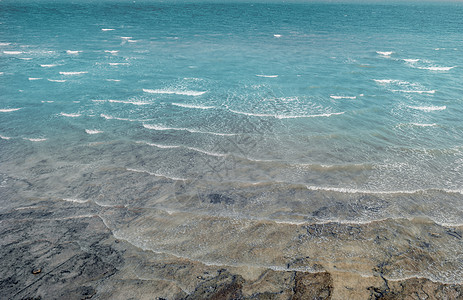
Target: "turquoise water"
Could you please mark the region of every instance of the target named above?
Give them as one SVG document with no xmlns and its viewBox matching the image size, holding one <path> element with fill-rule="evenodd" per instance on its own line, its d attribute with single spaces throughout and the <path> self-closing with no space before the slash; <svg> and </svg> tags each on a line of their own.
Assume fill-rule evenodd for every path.
<svg viewBox="0 0 463 300">
<path fill-rule="evenodd" d="M 226 214 L 251 219 L 357 222 L 367 222 L 388 218 L 427 217 L 441 224 L 463 224 L 463 168 L 463 73 L 463 6 L 459 4 L 314 4 L 112 2 L 1 1 L 0 6 L 0 157 L 3 186 L 14 178 L 27 179 L 32 185 L 10 196 L 12 201 L 19 196 L 49 197 L 77 202 L 98 201 L 102 205 L 138 205 L 147 199 L 153 200 L 149 206 L 159 209 L 194 211 L 212 215 Z M 204 194 L 212 204 L 224 202 L 228 205 L 220 208 L 203 205 Z"/>
</svg>

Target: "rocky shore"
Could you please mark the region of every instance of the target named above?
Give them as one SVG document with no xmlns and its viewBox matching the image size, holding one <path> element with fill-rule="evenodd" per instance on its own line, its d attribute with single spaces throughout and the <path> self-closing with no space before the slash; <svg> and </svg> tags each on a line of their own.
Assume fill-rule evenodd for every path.
<svg viewBox="0 0 463 300">
<path fill-rule="evenodd" d="M 106 226 L 101 214 L 108 213 L 107 209 L 95 205 L 36 198 L 4 204 L 5 209 L 0 213 L 0 287 L 2 299 L 463 299 L 463 286 L 458 284 L 447 284 L 435 282 L 425 278 L 412 278 L 401 280 L 389 280 L 384 275 L 386 264 L 376 266 L 373 277 L 341 271 L 328 270 L 322 265 L 315 266 L 319 271 L 308 272 L 241 265 L 213 265 L 165 253 L 142 249 L 124 240 L 114 236 L 112 231 Z M 455 232 L 456 239 L 461 239 L 461 232 Z M 303 265 L 303 260 L 296 263 Z"/>
</svg>

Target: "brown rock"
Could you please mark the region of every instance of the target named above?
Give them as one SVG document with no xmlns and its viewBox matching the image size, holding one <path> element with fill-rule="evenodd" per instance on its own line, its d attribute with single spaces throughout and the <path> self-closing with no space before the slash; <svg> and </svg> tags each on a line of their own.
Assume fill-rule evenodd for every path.
<svg viewBox="0 0 463 300">
<path fill-rule="evenodd" d="M 450 299 L 454 300 L 463 299 L 463 287 L 459 285 L 438 283 L 424 278 L 414 278 L 401 281 L 385 281 L 386 283 L 383 288 L 369 288 L 372 292 L 369 300 L 395 300 L 399 299 L 408 300 L 415 300 L 424 299 L 431 300 Z"/>
<path fill-rule="evenodd" d="M 296 300 L 320 299 L 331 299 L 332 292 L 333 288 L 331 276 L 328 272 L 312 273 L 296 272 L 295 277 L 294 294 L 291 299 Z"/>
<path fill-rule="evenodd" d="M 201 299 L 214 300 L 222 300 L 243 299 L 242 292 L 242 286 L 245 280 L 239 275 L 233 275 L 226 271 L 219 273 L 218 276 L 204 282 L 199 285 L 194 292 L 185 298 L 187 300 L 197 300 Z"/>
</svg>

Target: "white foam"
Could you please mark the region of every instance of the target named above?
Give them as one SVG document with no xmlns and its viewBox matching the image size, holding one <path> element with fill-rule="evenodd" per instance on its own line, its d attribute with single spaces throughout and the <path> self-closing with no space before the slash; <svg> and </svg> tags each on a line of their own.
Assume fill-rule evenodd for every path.
<svg viewBox="0 0 463 300">
<path fill-rule="evenodd" d="M 409 82 L 405 81 L 398 80 L 392 79 L 373 79 L 376 83 L 381 84 L 409 84 Z"/>
<path fill-rule="evenodd" d="M 64 75 L 79 75 L 89 73 L 86 71 L 79 71 L 77 72 L 59 72 L 59 74 Z"/>
<path fill-rule="evenodd" d="M 158 89 L 154 90 L 150 89 L 143 89 L 144 92 L 155 94 L 172 94 L 181 95 L 194 96 L 198 96 L 202 95 L 207 92 L 205 91 L 186 91 L 178 90 L 162 89 Z"/>
<path fill-rule="evenodd" d="M 86 200 L 74 198 L 62 198 L 62 200 L 70 202 L 81 203 L 85 203 L 90 201 L 88 200 Z"/>
<path fill-rule="evenodd" d="M 25 57 L 24 58 L 20 58 L 18 59 L 29 61 L 27 60 L 32 60 L 32 58 Z"/>
<path fill-rule="evenodd" d="M 389 56 L 393 54 L 395 52 L 389 51 L 376 51 L 377 54 L 384 56 Z"/>
<path fill-rule="evenodd" d="M 40 80 L 43 78 L 33 78 L 29 77 L 28 79 L 31 81 Z"/>
<path fill-rule="evenodd" d="M 130 119 L 126 118 L 121 118 L 108 115 L 102 114 L 100 114 L 100 116 L 108 120 L 119 120 L 123 121 L 136 122 L 137 120 Z"/>
<path fill-rule="evenodd" d="M 34 142 L 40 142 L 48 140 L 45 138 L 24 138 L 22 139 L 28 140 Z"/>
<path fill-rule="evenodd" d="M 67 54 L 76 55 L 80 53 L 81 52 L 83 51 L 73 50 L 66 50 L 66 52 Z"/>
<path fill-rule="evenodd" d="M 0 42 L 0 46 L 6 46 L 11 44 L 12 43 L 6 42 Z"/>
<path fill-rule="evenodd" d="M 113 31 L 116 29 L 108 28 L 103 28 L 100 30 L 105 31 Z"/>
<path fill-rule="evenodd" d="M 463 190 L 456 190 L 441 188 L 420 189 L 412 190 L 396 190 L 384 191 L 376 190 L 378 191 L 372 190 L 367 190 L 348 188 L 327 187 L 313 186 L 306 186 L 307 189 L 317 191 L 329 191 L 342 193 L 346 193 L 377 194 L 410 194 L 425 193 L 435 191 L 439 192 L 463 194 Z"/>
<path fill-rule="evenodd" d="M 21 51 L 3 51 L 4 54 L 13 55 L 18 55 L 24 53 Z"/>
<path fill-rule="evenodd" d="M 53 82 L 66 82 L 66 80 L 61 80 L 47 79 L 48 81 Z"/>
<path fill-rule="evenodd" d="M 130 65 L 127 63 L 109 63 L 109 65 L 113 66 L 124 65 Z"/>
<path fill-rule="evenodd" d="M 67 117 L 71 117 L 76 118 L 74 117 L 79 117 L 82 115 L 77 113 L 73 114 L 69 114 L 61 112 L 60 115 L 63 116 Z"/>
<path fill-rule="evenodd" d="M 144 144 L 155 147 L 163 149 L 172 149 L 179 148 L 182 146 L 168 145 L 164 145 L 152 143 L 146 142 L 141 141 L 143 142 L 136 142 L 139 143 Z"/>
<path fill-rule="evenodd" d="M 10 112 L 17 111 L 23 108 L 8 108 L 6 109 L 0 109 L 0 112 Z"/>
<path fill-rule="evenodd" d="M 428 124 L 418 123 L 411 123 L 409 124 L 414 126 L 421 127 L 436 127 L 437 125 L 437 123 Z"/>
<path fill-rule="evenodd" d="M 151 103 L 147 102 L 131 101 L 115 100 L 107 100 L 108 102 L 113 103 L 121 103 L 125 104 L 140 105 L 148 105 Z"/>
<path fill-rule="evenodd" d="M 141 170 L 130 168 L 126 168 L 127 172 L 128 171 L 139 173 L 145 173 L 151 175 L 151 176 L 162 177 L 177 181 L 186 181 L 187 179 L 175 177 L 169 176 L 162 174 L 158 173 L 154 173 L 143 170 Z"/>
<path fill-rule="evenodd" d="M 282 115 L 266 114 L 252 113 L 237 111 L 229 109 L 229 111 L 233 112 L 233 113 L 251 116 L 260 117 L 270 117 L 280 119 L 284 119 L 303 118 L 324 117 L 329 117 L 335 115 L 340 115 L 346 113 L 344 112 L 333 113 L 329 113 L 310 115 L 300 115 L 296 116 L 292 115 Z"/>
<path fill-rule="evenodd" d="M 105 50 L 104 52 L 114 54 L 116 54 L 120 51 L 116 50 Z"/>
<path fill-rule="evenodd" d="M 176 103 L 172 103 L 172 105 L 181 107 L 185 108 L 202 109 L 204 110 L 209 109 L 216 108 L 213 106 L 208 106 L 196 105 L 190 104 Z"/>
<path fill-rule="evenodd" d="M 122 80 L 116 79 L 106 79 L 106 81 L 113 82 L 119 82 Z"/>
<path fill-rule="evenodd" d="M 0 72 L 0 75 L 3 75 L 4 73 L 5 72 Z"/>
<path fill-rule="evenodd" d="M 41 101 L 41 103 L 52 103 L 55 101 Z"/>
<path fill-rule="evenodd" d="M 259 77 L 270 78 L 276 78 L 280 75 L 263 75 L 259 74 L 261 75 L 255 75 Z"/>
<path fill-rule="evenodd" d="M 58 65 L 54 64 L 42 64 L 39 66 L 46 68 L 54 67 Z"/>
<path fill-rule="evenodd" d="M 413 63 L 416 62 L 417 62 L 421 59 L 403 59 L 405 62 Z"/>
<path fill-rule="evenodd" d="M 211 152 L 204 150 L 193 147 L 184 147 L 186 148 L 190 150 L 191 150 L 205 154 L 211 156 L 219 157 L 223 157 L 228 156 L 227 154 L 223 154 L 219 153 Z"/>
<path fill-rule="evenodd" d="M 163 127 L 165 126 L 156 125 L 144 124 L 142 126 L 148 129 L 162 131 L 170 130 L 179 131 L 186 131 L 192 133 L 208 134 L 220 136 L 234 136 L 237 134 L 217 133 L 215 132 L 201 131 L 193 129 L 185 128 Z"/>
<path fill-rule="evenodd" d="M 8 140 L 12 138 L 10 137 L 8 137 L 0 135 L 0 139 Z"/>
<path fill-rule="evenodd" d="M 200 78 L 190 77 L 186 77 L 182 79 L 186 80 L 195 81 L 199 81 L 204 80 Z"/>
<path fill-rule="evenodd" d="M 133 40 L 130 39 L 126 41 L 130 43 L 135 43 L 139 41 L 137 40 Z"/>
<path fill-rule="evenodd" d="M 103 131 L 92 129 L 85 129 L 85 131 L 86 133 L 91 135 L 96 134 L 103 133 Z"/>
<path fill-rule="evenodd" d="M 394 92 L 412 93 L 416 93 L 422 94 L 424 93 L 429 94 L 433 94 L 437 91 L 435 90 L 426 90 L 428 91 L 420 90 L 390 90 Z"/>
<path fill-rule="evenodd" d="M 446 108 L 446 106 L 408 106 L 408 107 L 413 109 L 420 110 L 427 112 L 436 111 L 445 110 Z"/>
<path fill-rule="evenodd" d="M 457 66 L 447 67 L 439 67 L 433 66 L 431 67 L 417 67 L 418 69 L 422 69 L 436 71 L 447 71 L 452 69 L 456 67 Z"/>
<path fill-rule="evenodd" d="M 127 40 L 132 39 L 132 37 L 119 37 L 122 39 Z"/>
<path fill-rule="evenodd" d="M 356 99 L 356 96 L 339 96 L 331 95 L 330 98 L 337 99 Z"/>
<path fill-rule="evenodd" d="M 283 36 L 280 34 L 274 34 L 273 36 L 277 38 L 279 38 Z"/>
</svg>

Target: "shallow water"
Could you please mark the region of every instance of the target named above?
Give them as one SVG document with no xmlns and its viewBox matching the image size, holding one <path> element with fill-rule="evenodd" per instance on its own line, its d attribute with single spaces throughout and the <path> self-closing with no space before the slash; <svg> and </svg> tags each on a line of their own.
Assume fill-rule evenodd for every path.
<svg viewBox="0 0 463 300">
<path fill-rule="evenodd" d="M 8 209 L 15 206 L 18 197 L 41 197 L 83 204 L 92 202 L 109 209 L 101 216 L 117 236 L 144 248 L 217 265 L 259 265 L 277 270 L 290 268 L 288 262 L 304 255 L 317 258 L 298 268 L 311 271 L 314 261 L 329 269 L 336 261 L 341 269 L 368 275 L 383 255 L 393 255 L 373 240 L 381 230 L 387 231 L 388 246 L 400 249 L 408 239 L 418 243 L 428 234 L 426 227 L 438 226 L 444 233 L 463 224 L 463 123 L 461 119 L 463 96 L 463 43 L 461 35 L 463 7 L 459 4 L 403 4 L 399 5 L 349 4 L 176 3 L 136 2 L 70 3 L 38 1 L 2 1 L 0 31 L 0 150 L 2 185 Z M 461 242 L 438 240 L 426 252 L 441 264 L 393 264 L 387 275 L 393 278 L 421 276 L 444 282 L 462 282 Z M 31 186 L 15 189 L 13 182 L 26 179 Z M 138 215 L 129 217 L 126 208 L 140 208 Z M 318 235 L 304 236 L 312 226 Z M 263 250 L 267 244 L 273 244 L 272 250 Z"/>
</svg>

